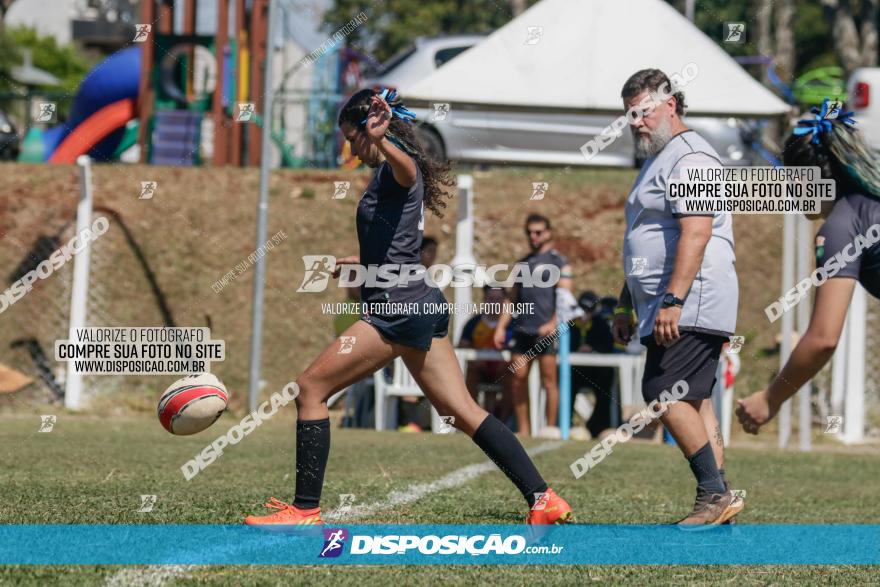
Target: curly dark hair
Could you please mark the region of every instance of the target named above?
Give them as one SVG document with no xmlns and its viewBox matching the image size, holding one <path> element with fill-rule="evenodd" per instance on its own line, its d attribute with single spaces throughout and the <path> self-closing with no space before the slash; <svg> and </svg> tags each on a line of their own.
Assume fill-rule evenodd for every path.
<svg viewBox="0 0 880 587">
<path fill-rule="evenodd" d="M 414 159 L 420 170 L 424 181 L 424 205 L 438 217 L 442 217 L 447 204 L 445 200 L 452 196 L 452 192 L 446 189 L 457 184 L 451 170 L 451 164 L 447 161 L 438 161 L 430 157 L 417 139 L 411 122 L 395 116 L 390 121 L 386 136 L 400 146 Z M 371 97 L 380 93 L 370 89 L 363 89 L 352 95 L 339 113 L 338 124 L 346 123 L 361 130 L 365 130 L 365 124 L 361 122 L 366 118 L 370 108 Z M 393 108 L 401 103 L 399 95 L 388 104 Z"/>
<path fill-rule="evenodd" d="M 820 133 L 818 143 L 814 143 L 811 134 L 796 135 L 792 132 L 787 138 L 782 156 L 784 166 L 812 166 L 819 167 L 823 178 L 835 180 L 837 184 L 837 196 L 850 192 L 861 192 L 880 199 L 880 157 L 864 141 L 860 131 L 836 119 L 831 119 L 831 132 Z"/>
</svg>

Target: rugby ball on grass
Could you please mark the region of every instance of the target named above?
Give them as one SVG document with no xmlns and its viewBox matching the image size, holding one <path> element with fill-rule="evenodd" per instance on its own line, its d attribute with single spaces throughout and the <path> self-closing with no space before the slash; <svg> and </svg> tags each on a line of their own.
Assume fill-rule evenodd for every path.
<svg viewBox="0 0 880 587">
<path fill-rule="evenodd" d="M 228 404 L 228 393 L 223 383 L 214 375 L 207 373 L 186 376 L 173 383 L 165 390 L 160 399 L 157 412 L 160 422 L 165 429 L 175 435 L 191 435 L 207 429 L 221 416 Z"/>
</svg>

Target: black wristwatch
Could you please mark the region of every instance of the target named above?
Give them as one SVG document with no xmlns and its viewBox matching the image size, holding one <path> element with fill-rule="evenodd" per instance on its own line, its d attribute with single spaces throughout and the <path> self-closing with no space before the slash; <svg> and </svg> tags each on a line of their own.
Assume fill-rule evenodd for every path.
<svg viewBox="0 0 880 587">
<path fill-rule="evenodd" d="M 684 301 L 673 294 L 669 292 L 664 294 L 662 301 L 662 305 L 665 307 L 678 307 L 680 308 L 684 306 Z"/>
</svg>

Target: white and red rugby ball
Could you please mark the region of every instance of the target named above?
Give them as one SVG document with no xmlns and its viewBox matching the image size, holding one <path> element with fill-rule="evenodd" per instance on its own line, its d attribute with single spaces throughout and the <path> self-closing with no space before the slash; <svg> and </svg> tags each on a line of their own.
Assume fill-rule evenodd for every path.
<svg viewBox="0 0 880 587">
<path fill-rule="evenodd" d="M 209 373 L 203 373 L 184 377 L 170 385 L 164 392 L 160 398 L 157 411 L 160 422 L 165 429 L 176 435 L 191 435 L 207 429 L 221 416 L 228 403 L 228 391 L 222 382 L 215 376 Z"/>
</svg>

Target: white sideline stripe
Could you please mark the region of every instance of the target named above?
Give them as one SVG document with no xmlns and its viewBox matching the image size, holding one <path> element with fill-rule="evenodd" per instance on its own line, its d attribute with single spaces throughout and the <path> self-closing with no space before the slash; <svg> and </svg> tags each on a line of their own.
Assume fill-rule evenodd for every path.
<svg viewBox="0 0 880 587">
<path fill-rule="evenodd" d="M 343 512 L 338 513 L 332 511 L 322 515 L 322 519 L 335 522 L 347 521 L 367 516 L 376 512 L 415 502 L 431 494 L 458 487 L 486 473 L 497 470 L 495 464 L 489 460 L 460 468 L 432 482 L 414 484 L 402 491 L 392 491 L 386 499 L 369 504 L 354 506 Z M 124 569 L 107 580 L 104 586 L 111 587 L 160 587 L 170 580 L 178 578 L 203 565 L 151 565 L 144 568 L 132 568 Z M 563 441 L 544 442 L 526 452 L 532 457 L 554 450 L 564 445 Z"/>
<path fill-rule="evenodd" d="M 197 565 L 152 565 L 145 568 L 130 568 L 124 569 L 109 578 L 104 584 L 108 587 L 159 587 L 165 584 L 166 581 L 184 576 L 189 571 L 195 569 Z"/>
<path fill-rule="evenodd" d="M 366 516 L 378 511 L 412 503 L 430 494 L 460 486 L 479 476 L 497 469 L 496 465 L 490 461 L 485 461 L 460 468 L 441 478 L 429 483 L 421 483 L 412 485 L 402 492 L 392 491 L 387 498 L 381 501 L 352 507 L 348 510 L 338 514 L 332 511 L 321 517 L 329 521 L 346 521 Z M 526 452 L 531 456 L 535 456 L 560 447 L 564 443 L 556 441 L 543 443 Z"/>
</svg>

